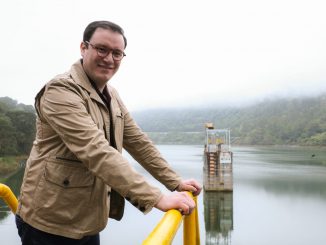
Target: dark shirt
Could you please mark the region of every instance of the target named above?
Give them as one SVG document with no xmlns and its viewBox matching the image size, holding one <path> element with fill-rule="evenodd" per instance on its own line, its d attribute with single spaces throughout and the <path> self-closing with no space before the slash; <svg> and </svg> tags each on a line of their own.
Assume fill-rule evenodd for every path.
<svg viewBox="0 0 326 245">
<path fill-rule="evenodd" d="M 111 108 L 110 106 L 111 102 L 111 97 L 108 91 L 106 84 L 103 91 L 103 93 L 100 91 L 94 81 L 93 81 L 88 77 L 90 82 L 92 86 L 100 97 L 106 106 L 109 112 L 110 122 L 110 145 L 116 149 L 117 149 L 114 135 L 113 120 Z"/>
</svg>

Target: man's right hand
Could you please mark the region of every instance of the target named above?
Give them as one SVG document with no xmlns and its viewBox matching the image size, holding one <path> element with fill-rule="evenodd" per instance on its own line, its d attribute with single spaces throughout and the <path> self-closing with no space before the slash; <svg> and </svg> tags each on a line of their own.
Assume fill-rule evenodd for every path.
<svg viewBox="0 0 326 245">
<path fill-rule="evenodd" d="M 163 194 L 163 195 L 155 206 L 158 209 L 165 212 L 171 209 L 176 209 L 180 211 L 181 211 L 181 213 L 186 215 L 190 214 L 195 207 L 195 203 L 193 199 L 185 192 L 174 192 L 170 194 Z"/>
</svg>

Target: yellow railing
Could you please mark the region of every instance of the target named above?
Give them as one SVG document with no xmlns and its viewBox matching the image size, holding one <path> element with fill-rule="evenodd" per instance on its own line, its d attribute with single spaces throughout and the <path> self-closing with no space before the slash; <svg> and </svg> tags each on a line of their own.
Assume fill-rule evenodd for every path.
<svg viewBox="0 0 326 245">
<path fill-rule="evenodd" d="M 171 245 L 175 235 L 182 221 L 183 217 L 179 211 L 175 210 L 170 210 L 166 212 L 162 219 L 142 244 L 143 245 Z M 196 204 L 196 207 L 190 215 L 184 216 L 183 225 L 183 245 L 199 245 L 200 243 L 199 227 L 198 216 L 197 201 L 197 197 L 193 197 L 192 193 L 188 193 L 194 200 Z"/>
<path fill-rule="evenodd" d="M 197 197 L 194 197 L 189 191 L 188 193 L 194 200 L 196 204 L 196 207 L 190 215 L 184 216 L 181 215 L 180 211 L 174 210 L 169 210 L 150 234 L 142 244 L 143 245 L 169 245 L 171 244 L 178 229 L 181 223 L 183 217 L 183 245 L 200 245 L 199 225 L 198 216 L 197 201 Z M 16 212 L 18 205 L 18 200 L 14 194 L 8 186 L 0 183 L 0 198 L 4 199 L 8 206 L 9 206 L 13 213 L 17 213 Z"/>
<path fill-rule="evenodd" d="M 13 213 L 17 213 L 16 212 L 18 205 L 18 201 L 16 197 L 9 187 L 7 185 L 1 184 L 0 185 L 0 197 L 5 201 L 12 211 Z"/>
</svg>

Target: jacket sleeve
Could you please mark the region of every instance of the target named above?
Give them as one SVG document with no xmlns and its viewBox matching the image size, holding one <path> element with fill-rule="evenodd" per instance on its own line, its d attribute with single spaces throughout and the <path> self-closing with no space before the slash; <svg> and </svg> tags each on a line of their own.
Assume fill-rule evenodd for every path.
<svg viewBox="0 0 326 245">
<path fill-rule="evenodd" d="M 182 178 L 176 173 L 162 156 L 160 152 L 149 138 L 146 133 L 144 133 L 136 123 L 124 105 L 119 96 L 117 92 L 114 89 L 113 93 L 117 98 L 122 109 L 124 113 L 124 121 L 123 146 L 132 157 L 140 164 L 156 179 L 168 188 L 169 190 L 174 191 L 180 183 Z"/>
<path fill-rule="evenodd" d="M 40 108 L 41 117 L 49 123 L 59 136 L 65 145 L 88 168 L 91 172 L 105 183 L 113 188 L 126 198 L 131 199 L 135 206 L 145 213 L 149 212 L 153 206 L 157 203 L 162 194 L 159 189 L 152 186 L 147 183 L 144 178 L 133 169 L 128 162 L 117 150 L 110 146 L 102 130 L 97 127 L 87 110 L 87 106 L 85 101 L 82 96 L 80 89 L 73 81 L 61 80 L 51 82 L 47 87 L 41 99 Z"/>
</svg>

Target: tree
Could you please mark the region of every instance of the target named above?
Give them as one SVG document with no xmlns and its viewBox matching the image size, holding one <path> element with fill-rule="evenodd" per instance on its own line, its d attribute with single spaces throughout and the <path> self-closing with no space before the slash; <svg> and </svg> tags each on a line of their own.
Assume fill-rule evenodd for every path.
<svg viewBox="0 0 326 245">
<path fill-rule="evenodd" d="M 11 120 L 7 117 L 4 116 L 0 116 L 0 156 L 11 155 L 13 155 L 17 154 L 17 143 L 15 135 L 15 130 L 12 126 L 11 124 Z"/>
<path fill-rule="evenodd" d="M 11 120 L 13 128 L 14 128 L 17 145 L 17 153 L 20 154 L 28 154 L 32 146 L 32 144 L 35 134 L 35 120 L 36 118 L 34 113 L 27 112 L 23 111 L 10 111 L 6 114 Z"/>
</svg>

